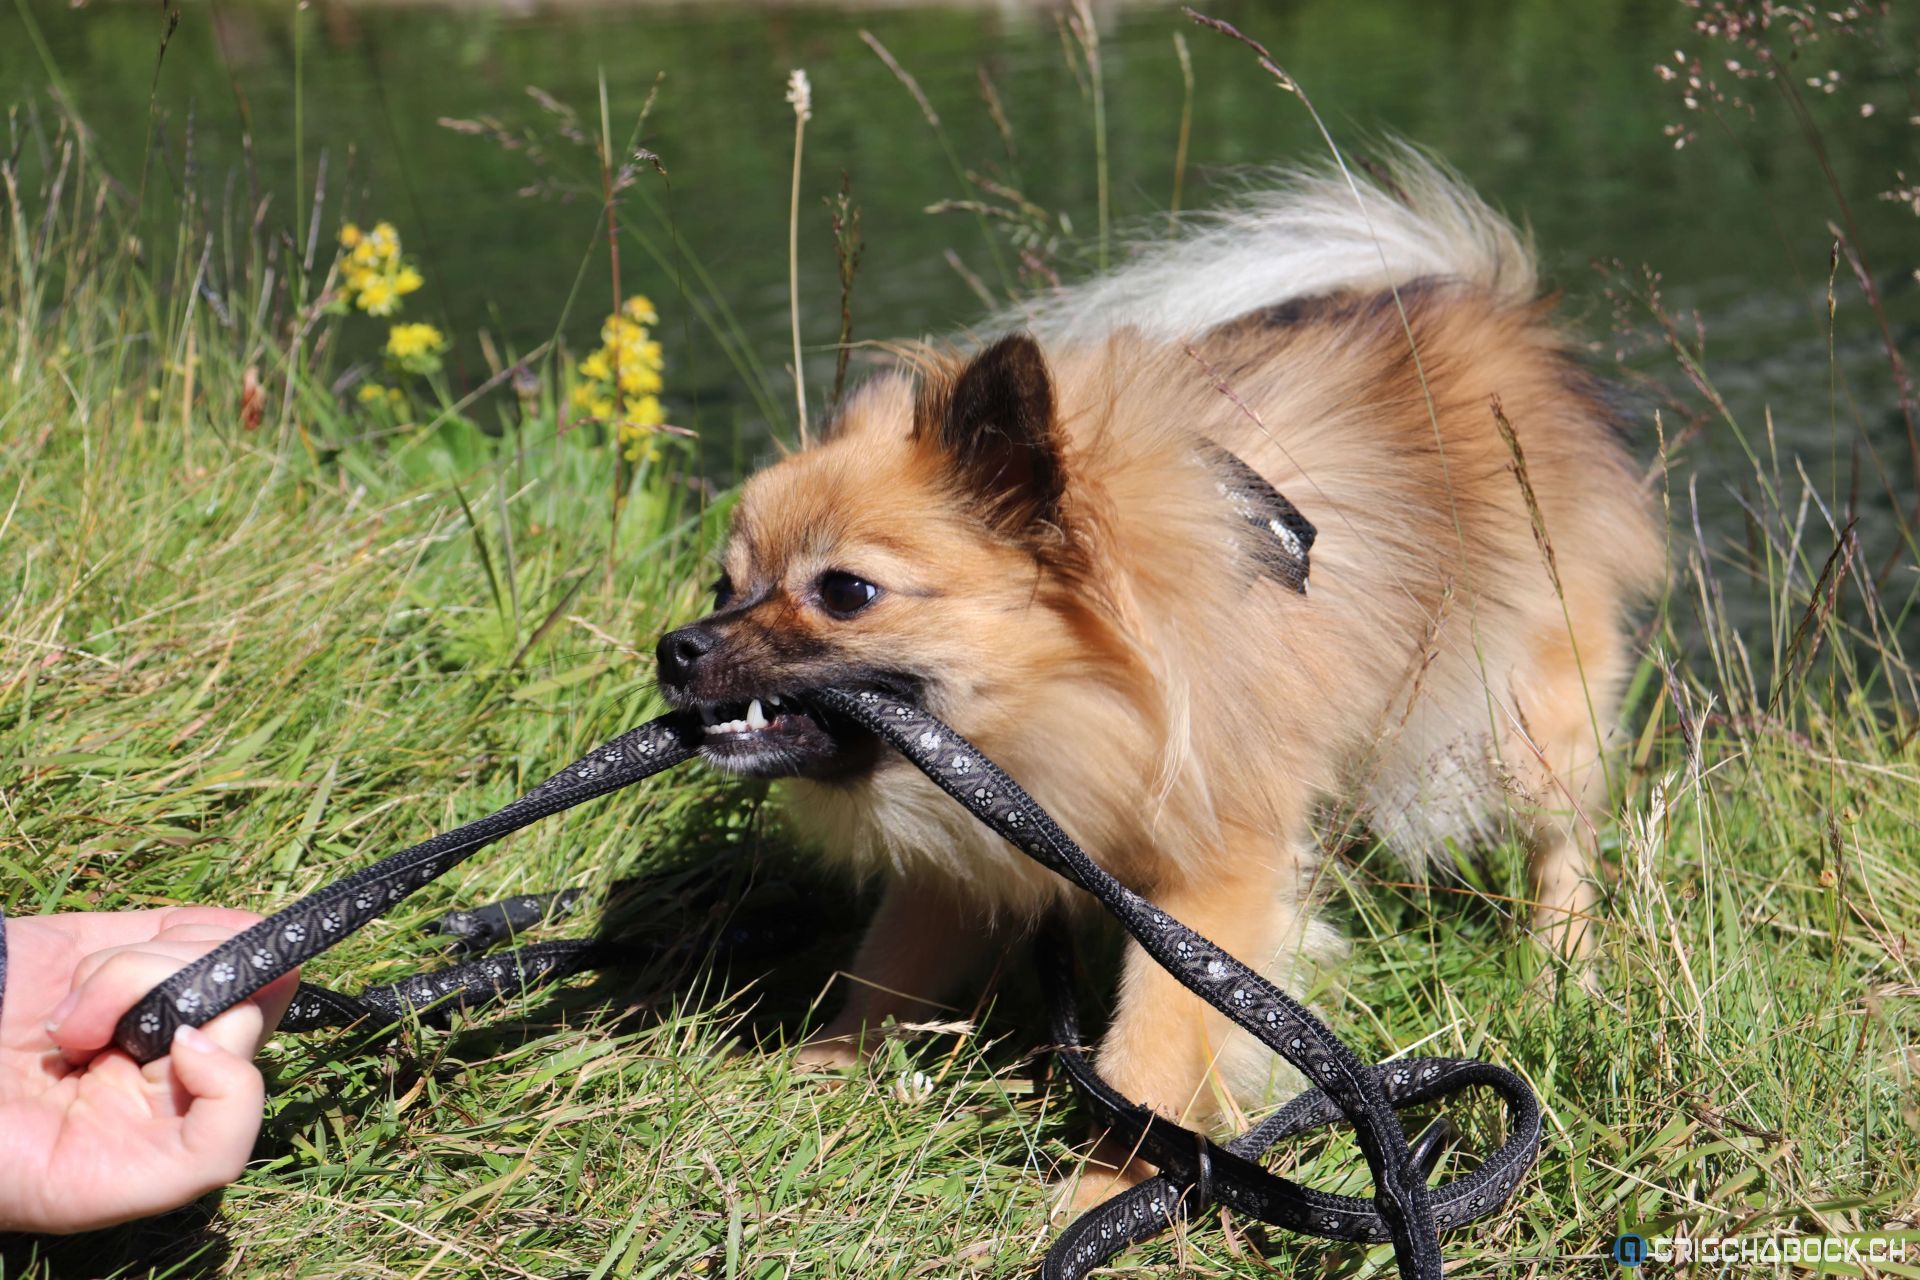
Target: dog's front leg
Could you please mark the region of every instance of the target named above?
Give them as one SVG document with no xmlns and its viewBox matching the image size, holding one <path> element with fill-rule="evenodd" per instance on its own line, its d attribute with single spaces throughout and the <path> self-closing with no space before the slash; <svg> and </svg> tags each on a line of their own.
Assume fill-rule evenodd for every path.
<svg viewBox="0 0 1920 1280">
<path fill-rule="evenodd" d="M 848 993 L 837 1017 L 800 1047 L 798 1058 L 804 1064 L 826 1066 L 848 1066 L 879 1047 L 882 1024 L 889 1018 L 902 1022 L 923 1020 L 980 968 L 993 936 L 990 920 L 977 908 L 965 904 L 950 888 L 925 877 L 904 877 L 891 880 L 850 970 L 843 974 Z"/>
<path fill-rule="evenodd" d="M 1099 1074 L 1127 1097 L 1189 1127 L 1209 1130 L 1246 1087 L 1242 1059 L 1249 1056 L 1229 1041 L 1232 1024 L 1174 979 L 1136 943 L 1128 941 L 1115 1012 L 1097 1053 Z M 1213 873 L 1156 889 L 1150 896 L 1159 907 L 1257 970 L 1268 971 L 1287 985 L 1308 921 L 1299 901 L 1292 860 L 1267 857 L 1250 861 L 1239 874 Z M 1073 1209 L 1085 1209 L 1151 1176 L 1156 1170 L 1110 1137 L 1103 1137 L 1066 1201 Z"/>
</svg>

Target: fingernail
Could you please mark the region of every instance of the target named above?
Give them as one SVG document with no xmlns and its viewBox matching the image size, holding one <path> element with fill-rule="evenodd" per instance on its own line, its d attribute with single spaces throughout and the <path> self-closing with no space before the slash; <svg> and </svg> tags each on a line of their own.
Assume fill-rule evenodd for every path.
<svg viewBox="0 0 1920 1280">
<path fill-rule="evenodd" d="M 218 1046 L 213 1039 L 198 1028 L 188 1024 L 182 1024 L 177 1028 L 174 1038 L 174 1046 L 201 1053 L 214 1052 Z"/>
<path fill-rule="evenodd" d="M 67 1017 L 71 1015 L 79 1003 L 80 994 L 77 990 L 71 992 L 53 1008 L 45 1023 L 45 1027 L 50 1035 L 56 1032 Z"/>
</svg>

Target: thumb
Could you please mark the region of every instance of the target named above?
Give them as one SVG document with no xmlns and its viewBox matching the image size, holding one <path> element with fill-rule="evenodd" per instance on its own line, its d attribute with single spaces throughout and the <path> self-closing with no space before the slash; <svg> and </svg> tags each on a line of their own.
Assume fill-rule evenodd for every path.
<svg viewBox="0 0 1920 1280">
<path fill-rule="evenodd" d="M 194 1158 L 193 1172 L 205 1192 L 233 1181 L 244 1171 L 262 1124 L 265 1095 L 264 1079 L 249 1057 L 233 1051 L 207 1031 L 183 1025 L 175 1034 L 170 1055 L 175 1082 L 189 1097 L 181 1131 L 181 1143 Z M 229 1036 L 250 1048 L 254 1031 L 236 1026 L 229 1029 Z M 215 1029 L 242 1010 L 238 1009 L 209 1025 Z"/>
</svg>

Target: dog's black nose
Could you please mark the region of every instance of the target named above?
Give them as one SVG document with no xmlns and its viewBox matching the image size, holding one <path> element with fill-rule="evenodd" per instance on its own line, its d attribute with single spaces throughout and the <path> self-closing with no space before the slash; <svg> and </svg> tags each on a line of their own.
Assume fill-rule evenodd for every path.
<svg viewBox="0 0 1920 1280">
<path fill-rule="evenodd" d="M 716 637 L 709 629 L 696 624 L 680 628 L 663 636 L 657 646 L 656 652 L 661 682 L 666 685 L 682 685 L 689 679 L 700 658 L 715 647 Z"/>
</svg>

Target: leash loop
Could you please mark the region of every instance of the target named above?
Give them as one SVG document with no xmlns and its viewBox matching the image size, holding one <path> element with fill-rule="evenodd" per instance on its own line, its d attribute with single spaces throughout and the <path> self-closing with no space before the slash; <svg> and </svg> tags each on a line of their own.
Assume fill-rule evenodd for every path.
<svg viewBox="0 0 1920 1280">
<path fill-rule="evenodd" d="M 1435 1168 L 1448 1147 L 1460 1136 L 1450 1117 L 1443 1114 L 1435 1118 L 1419 1136 L 1412 1141 L 1409 1148 L 1409 1161 L 1424 1179 L 1430 1179 Z"/>
<path fill-rule="evenodd" d="M 1213 1167 L 1210 1154 L 1213 1144 L 1203 1135 L 1195 1134 L 1196 1170 L 1191 1187 L 1193 1194 L 1188 1216 L 1198 1216 L 1214 1203 Z"/>
<path fill-rule="evenodd" d="M 1474 1174 L 1448 1185 L 1445 1206 L 1437 1208 L 1404 1134 L 1381 1071 L 1363 1062 L 1309 1011 L 1265 978 L 1129 889 L 1093 861 L 1014 780 L 955 731 L 915 705 L 878 691 L 823 690 L 815 700 L 882 737 L 967 810 L 1030 856 L 1092 894 L 1170 975 L 1298 1068 L 1314 1086 L 1303 1098 L 1322 1097 L 1350 1125 L 1371 1173 L 1375 1192 L 1368 1215 L 1354 1215 L 1351 1208 L 1366 1202 L 1312 1192 L 1279 1179 L 1241 1153 L 1208 1145 L 1211 1178 L 1222 1201 L 1254 1212 L 1267 1199 L 1310 1209 L 1305 1231 L 1336 1239 L 1389 1239 L 1403 1280 L 1442 1280 L 1438 1231 L 1484 1215 L 1505 1202 L 1537 1151 L 1541 1125 L 1537 1102 L 1523 1080 L 1485 1064 L 1463 1063 L 1498 1073 L 1475 1082 L 1492 1085 L 1508 1103 L 1511 1138 Z M 1121 1215 L 1101 1205 L 1073 1225 L 1088 1222 L 1088 1239 L 1057 1241 L 1041 1274 L 1048 1280 L 1075 1280 L 1110 1255 Z M 1154 1160 L 1164 1167 L 1180 1163 L 1177 1143 L 1154 1143 Z M 1148 1193 L 1148 1203 L 1164 1214 L 1176 1213 L 1180 1197 L 1160 1195 L 1166 1187 Z M 1442 1077 L 1444 1060 L 1425 1060 L 1414 1070 L 1430 1084 Z M 1189 1158 L 1178 1172 L 1183 1183 L 1198 1181 L 1198 1164 Z M 1076 1082 L 1086 1088 L 1097 1076 L 1081 1056 Z M 1143 1144 L 1159 1126 L 1178 1128 L 1157 1117 L 1144 1121 Z M 1141 1111 L 1106 1087 L 1106 1092 L 1135 1112 Z M 1231 1160 L 1234 1176 L 1221 1177 Z"/>
</svg>

